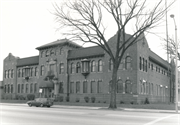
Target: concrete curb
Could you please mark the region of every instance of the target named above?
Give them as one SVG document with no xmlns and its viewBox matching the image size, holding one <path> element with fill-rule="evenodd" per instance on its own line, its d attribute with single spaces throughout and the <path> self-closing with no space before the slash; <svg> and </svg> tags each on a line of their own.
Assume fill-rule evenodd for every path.
<svg viewBox="0 0 180 125">
<path fill-rule="evenodd" d="M 114 111 L 122 111 L 137 112 L 144 112 L 159 113 L 176 113 L 176 111 L 174 110 L 165 110 L 149 109 L 140 109 L 124 108 L 119 107 Z M 78 106 L 62 105 L 53 105 L 52 108 L 54 107 L 55 108 L 61 108 L 76 109 L 83 109 L 98 110 L 110 110 L 106 107 L 96 107 L 82 106 Z M 29 107 L 28 106 L 27 104 L 17 103 L 0 103 L 0 105 L 20 106 L 25 106 Z M 180 113 L 180 109 L 179 112 L 177 113 Z"/>
</svg>

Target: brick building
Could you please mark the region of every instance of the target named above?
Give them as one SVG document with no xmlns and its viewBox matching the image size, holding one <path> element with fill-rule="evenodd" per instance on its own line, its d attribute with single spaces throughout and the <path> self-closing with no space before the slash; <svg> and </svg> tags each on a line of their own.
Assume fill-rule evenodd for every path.
<svg viewBox="0 0 180 125">
<path fill-rule="evenodd" d="M 112 70 L 112 61 L 106 52 L 101 48 L 97 46 L 83 48 L 77 44 L 67 39 L 61 39 L 35 48 L 40 51 L 38 56 L 23 58 L 19 58 L 14 56 L 10 53 L 4 60 L 3 78 L 4 88 L 4 98 L 14 98 L 18 95 L 25 96 L 30 93 L 33 94 L 37 97 L 56 97 L 61 96 L 65 98 L 68 96 L 71 102 L 79 101 L 84 102 L 84 96 L 95 97 L 96 102 L 109 102 L 110 95 L 109 91 L 110 89 Z M 140 41 L 129 48 L 125 53 L 122 61 L 119 67 L 117 85 L 117 102 L 133 103 L 143 103 L 146 97 L 151 103 L 164 102 L 170 102 L 171 90 L 172 86 L 169 73 L 171 65 L 167 63 L 167 62 L 150 50 L 145 38 Z M 113 48 L 116 35 L 109 39 L 108 43 Z"/>
</svg>

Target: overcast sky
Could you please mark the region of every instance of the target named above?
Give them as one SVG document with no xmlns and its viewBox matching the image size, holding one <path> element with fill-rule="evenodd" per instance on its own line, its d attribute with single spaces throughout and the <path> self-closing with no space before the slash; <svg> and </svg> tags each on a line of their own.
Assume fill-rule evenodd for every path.
<svg viewBox="0 0 180 125">
<path fill-rule="evenodd" d="M 10 52 L 15 56 L 22 58 L 26 57 L 35 56 L 39 54 L 35 48 L 44 44 L 55 41 L 55 40 L 64 38 L 61 33 L 56 31 L 57 25 L 54 19 L 56 17 L 49 12 L 53 10 L 52 4 L 55 0 L 54 1 L 48 0 L 0 0 L 0 81 L 3 80 L 3 60 L 7 57 Z M 172 9 L 168 12 L 168 27 L 170 36 L 174 36 L 174 24 L 173 20 L 169 16 L 169 15 L 174 13 L 177 25 L 178 33 L 180 35 L 179 29 L 180 31 L 180 0 L 177 0 L 175 4 L 170 8 Z M 162 58 L 166 59 L 166 55 L 161 46 L 162 40 L 154 35 L 147 36 L 147 40 L 149 44 L 150 49 L 162 57 Z M 159 27 L 158 31 L 162 33 L 162 37 L 164 37 L 165 31 L 165 23 L 164 26 Z M 171 0 L 166 0 L 169 1 Z"/>
</svg>

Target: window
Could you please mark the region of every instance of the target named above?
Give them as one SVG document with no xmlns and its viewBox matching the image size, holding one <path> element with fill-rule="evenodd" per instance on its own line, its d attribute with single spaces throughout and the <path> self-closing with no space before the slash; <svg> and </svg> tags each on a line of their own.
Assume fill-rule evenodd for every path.
<svg viewBox="0 0 180 125">
<path fill-rule="evenodd" d="M 60 82 L 59 87 L 59 93 L 63 93 L 63 82 Z"/>
<path fill-rule="evenodd" d="M 143 71 L 145 71 L 145 61 L 143 57 L 143 59 L 142 62 L 143 60 L 142 65 Z"/>
<path fill-rule="evenodd" d="M 87 81 L 84 81 L 83 84 L 83 93 L 87 93 Z"/>
<path fill-rule="evenodd" d="M 41 69 L 41 76 L 44 75 L 44 66 L 42 64 Z"/>
<path fill-rule="evenodd" d="M 118 80 L 117 85 L 117 93 L 123 93 L 123 81 L 122 80 Z"/>
<path fill-rule="evenodd" d="M 75 73 L 75 67 L 74 63 L 71 63 L 70 70 L 71 73 Z"/>
<path fill-rule="evenodd" d="M 60 51 L 60 55 L 63 54 L 63 49 L 61 47 Z"/>
<path fill-rule="evenodd" d="M 24 93 L 24 84 L 21 84 L 21 93 Z"/>
<path fill-rule="evenodd" d="M 80 81 L 76 82 L 76 93 L 80 93 L 80 82 L 78 82 Z"/>
<path fill-rule="evenodd" d="M 102 81 L 98 81 L 97 86 L 97 93 L 102 93 Z"/>
<path fill-rule="evenodd" d="M 28 93 L 28 85 L 30 84 L 26 84 L 26 93 Z"/>
<path fill-rule="evenodd" d="M 145 60 L 145 70 L 147 73 L 147 60 Z"/>
<path fill-rule="evenodd" d="M 35 68 L 35 76 L 39 75 L 38 74 L 38 70 L 36 66 Z"/>
<path fill-rule="evenodd" d="M 50 56 L 54 56 L 55 55 L 55 51 L 53 50 L 50 51 Z"/>
<path fill-rule="evenodd" d="M 41 53 L 41 58 L 45 57 L 45 54 L 43 50 Z"/>
<path fill-rule="evenodd" d="M 34 86 L 34 93 L 37 93 L 37 83 L 35 83 Z"/>
<path fill-rule="evenodd" d="M 13 85 L 11 85 L 11 93 L 13 93 Z"/>
<path fill-rule="evenodd" d="M 81 66 L 79 62 L 77 62 L 76 67 L 76 73 L 80 73 L 81 71 Z"/>
<path fill-rule="evenodd" d="M 46 52 L 46 56 L 47 58 L 50 54 L 49 50 L 47 50 Z"/>
<path fill-rule="evenodd" d="M 74 93 L 74 82 L 70 82 L 70 93 Z"/>
<path fill-rule="evenodd" d="M 153 70 L 153 64 L 151 64 L 151 70 Z"/>
<path fill-rule="evenodd" d="M 91 93 L 96 93 L 95 89 L 96 91 L 96 85 L 95 81 L 91 81 Z"/>
<path fill-rule="evenodd" d="M 11 73 L 11 78 L 15 77 L 14 76 L 14 70 L 12 68 Z"/>
<path fill-rule="evenodd" d="M 131 93 L 131 81 L 130 80 L 126 80 L 125 85 L 125 93 Z"/>
<path fill-rule="evenodd" d="M 91 62 L 91 72 L 95 72 L 95 65 L 96 65 L 94 60 L 92 61 Z"/>
<path fill-rule="evenodd" d="M 25 75 L 25 69 L 22 69 L 22 77 L 26 76 Z"/>
<path fill-rule="evenodd" d="M 142 60 L 140 56 L 139 60 L 140 58 L 139 63 L 139 67 L 140 71 L 142 68 L 141 65 L 142 67 L 141 61 L 142 63 L 141 59 Z"/>
<path fill-rule="evenodd" d="M 11 70 L 8 70 L 8 78 L 11 78 Z"/>
<path fill-rule="evenodd" d="M 60 63 L 59 66 L 59 74 L 63 74 L 64 72 L 64 63 Z"/>
<path fill-rule="evenodd" d="M 99 60 L 98 63 L 98 72 L 102 72 L 102 60 Z"/>
<path fill-rule="evenodd" d="M 18 93 L 20 93 L 20 84 L 18 84 Z"/>
<path fill-rule="evenodd" d="M 33 83 L 31 83 L 30 86 L 30 93 L 33 93 Z"/>
<path fill-rule="evenodd" d="M 109 70 L 111 71 L 113 68 L 113 63 L 111 58 L 109 61 Z"/>
<path fill-rule="evenodd" d="M 21 77 L 21 69 L 18 69 L 18 77 Z"/>
<path fill-rule="evenodd" d="M 30 68 L 30 75 L 32 78 L 33 74 L 33 68 Z"/>
<path fill-rule="evenodd" d="M 60 53 L 60 51 L 57 47 L 56 52 L 55 50 L 56 55 L 59 55 Z"/>
<path fill-rule="evenodd" d="M 147 81 L 146 84 L 146 94 L 149 94 L 149 85 Z"/>
<path fill-rule="evenodd" d="M 125 60 L 125 67 L 126 69 L 130 69 L 131 67 L 131 57 L 129 56 L 127 56 Z"/>
<path fill-rule="evenodd" d="M 8 83 L 7 87 L 8 85 L 7 93 L 10 93 L 10 85 Z"/>
</svg>

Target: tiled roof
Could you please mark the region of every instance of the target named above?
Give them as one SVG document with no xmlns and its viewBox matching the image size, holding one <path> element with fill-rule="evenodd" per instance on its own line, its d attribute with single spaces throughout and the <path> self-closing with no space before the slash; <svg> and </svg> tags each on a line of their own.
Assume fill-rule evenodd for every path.
<svg viewBox="0 0 180 125">
<path fill-rule="evenodd" d="M 68 55 L 68 59 L 82 58 L 86 58 L 94 56 L 100 56 L 104 55 L 104 51 L 101 47 L 97 46 L 92 47 L 84 48 L 74 50 L 70 50 Z"/>
<path fill-rule="evenodd" d="M 77 47 L 80 48 L 81 46 L 77 44 L 76 43 L 71 41 L 67 39 L 62 39 L 55 41 L 41 46 L 36 48 L 36 49 L 40 50 L 39 49 L 47 48 L 48 47 L 60 45 L 69 44 Z"/>
<path fill-rule="evenodd" d="M 18 67 L 21 66 L 36 65 L 39 64 L 39 56 L 34 56 L 32 57 L 22 58 L 17 60 L 17 65 Z"/>
<path fill-rule="evenodd" d="M 169 65 L 167 61 L 163 59 L 155 53 L 154 52 L 150 50 L 149 54 L 149 58 L 153 61 L 160 65 L 161 66 L 165 68 L 168 68 L 168 64 Z"/>
</svg>

